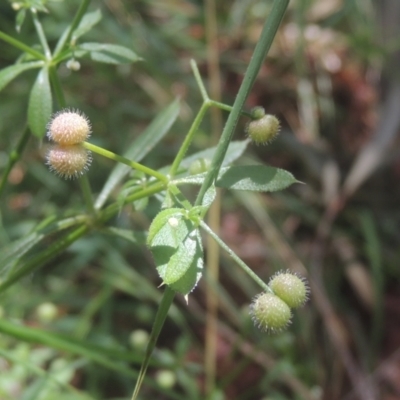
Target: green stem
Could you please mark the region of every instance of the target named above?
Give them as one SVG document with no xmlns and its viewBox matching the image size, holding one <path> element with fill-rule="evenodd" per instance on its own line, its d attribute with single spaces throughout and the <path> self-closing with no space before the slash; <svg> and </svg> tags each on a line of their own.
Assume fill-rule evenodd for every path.
<svg viewBox="0 0 400 400">
<path fill-rule="evenodd" d="M 152 329 L 148 345 L 147 346 L 145 355 L 140 370 L 138 379 L 136 383 L 134 391 L 132 395 L 131 400 L 135 400 L 138 395 L 146 373 L 150 358 L 156 344 L 159 335 L 164 324 L 173 300 L 175 296 L 175 292 L 167 286 L 165 290 L 161 301 L 159 305 Z"/>
<path fill-rule="evenodd" d="M 28 46 L 16 39 L 0 31 L 0 39 L 1 39 L 15 47 L 31 55 L 37 59 L 44 61 L 47 61 L 47 58 L 41 53 Z"/>
<path fill-rule="evenodd" d="M 85 225 L 83 225 L 61 238 L 51 245 L 44 251 L 38 255 L 33 257 L 28 261 L 20 268 L 8 276 L 5 280 L 0 283 L 0 293 L 7 289 L 10 286 L 24 276 L 31 272 L 35 269 L 37 265 L 43 264 L 54 257 L 78 239 L 88 232 L 89 228 Z"/>
<path fill-rule="evenodd" d="M 204 102 L 191 126 L 191 127 L 175 158 L 170 170 L 170 177 L 172 178 L 176 173 L 178 169 L 180 164 L 184 157 L 193 139 L 194 135 L 198 129 L 203 119 L 205 114 L 210 106 L 208 102 Z"/>
<path fill-rule="evenodd" d="M 218 108 L 225 111 L 231 112 L 233 108 L 233 107 L 223 103 L 214 100 L 210 100 L 208 101 L 210 105 Z M 252 114 L 250 112 L 243 110 L 240 111 L 241 115 L 251 118 L 252 118 Z"/>
<path fill-rule="evenodd" d="M 30 9 L 31 12 L 35 28 L 37 33 L 43 49 L 47 60 L 51 60 L 51 52 L 42 26 L 40 21 L 37 16 L 37 11 L 33 8 Z"/>
<path fill-rule="evenodd" d="M 14 283 L 23 277 L 32 272 L 40 265 L 44 265 L 87 233 L 91 227 L 88 222 L 86 222 L 79 226 L 72 231 L 66 234 L 35 257 L 30 258 L 25 262 L 21 262 L 15 266 L 15 272 L 10 273 L 3 281 L 0 281 L 0 294 Z M 142 198 L 147 197 L 165 190 L 165 183 L 157 182 L 142 190 L 127 197 L 124 201 L 125 204 Z M 96 219 L 99 223 L 104 223 L 117 214 L 121 207 L 120 204 L 115 203 L 100 211 Z"/>
<path fill-rule="evenodd" d="M 94 216 L 96 212 L 94 205 L 92 193 L 89 181 L 87 177 L 87 175 L 84 175 L 79 178 L 79 182 L 84 199 L 86 206 L 87 210 L 89 211 L 92 216 Z"/>
<path fill-rule="evenodd" d="M 208 234 L 214 238 L 214 239 L 230 256 L 242 269 L 245 272 L 264 290 L 267 292 L 272 293 L 272 291 L 267 284 L 263 281 L 253 272 L 249 266 L 242 261 L 226 243 L 222 241 L 218 235 L 212 231 L 210 227 L 203 221 L 201 220 L 200 225 Z"/>
<path fill-rule="evenodd" d="M 191 59 L 190 63 L 195 79 L 200 91 L 204 102 L 207 102 L 209 99 L 207 92 L 200 75 L 197 64 L 194 59 Z"/>
<path fill-rule="evenodd" d="M 54 54 L 54 57 L 56 57 L 63 51 L 65 46 L 70 40 L 74 31 L 77 27 L 81 21 L 83 17 L 86 12 L 91 0 L 83 0 L 81 3 L 79 8 L 71 24 L 67 34 L 62 36 L 56 47 Z"/>
<path fill-rule="evenodd" d="M 58 77 L 57 72 L 54 66 L 49 67 L 49 72 L 51 81 L 55 96 L 56 96 L 57 102 L 60 109 L 66 108 L 66 102 L 62 87 L 60 81 Z"/>
<path fill-rule="evenodd" d="M 165 190 L 165 184 L 162 182 L 157 182 L 144 189 L 138 190 L 139 191 L 128 196 L 124 200 L 124 204 L 127 204 L 145 197 L 149 197 L 157 193 L 159 193 Z M 98 221 L 105 222 L 115 215 L 121 208 L 121 204 L 117 203 L 113 203 L 101 211 L 98 217 Z"/>
<path fill-rule="evenodd" d="M 213 158 L 210 169 L 200 189 L 196 200 L 195 205 L 200 205 L 207 190 L 214 182 L 217 176 L 231 140 L 241 112 L 264 59 L 270 47 L 286 10 L 289 0 L 275 0 L 270 14 L 265 24 L 259 40 L 257 44 L 252 58 L 245 74 L 243 81 L 236 98 L 231 112 L 226 123 L 220 139 L 219 145 Z"/>
<path fill-rule="evenodd" d="M 110 159 L 124 164 L 132 168 L 140 171 L 146 174 L 154 177 L 160 181 L 167 185 L 169 181 L 168 177 L 161 173 L 145 166 L 141 164 L 130 160 L 122 156 L 116 154 L 101 147 L 92 144 L 88 142 L 83 142 L 82 145 L 85 148 L 105 157 Z"/>
<path fill-rule="evenodd" d="M 19 160 L 30 137 L 30 130 L 26 127 L 15 149 L 10 153 L 7 165 L 3 174 L 0 181 L 0 197 L 1 197 L 6 186 L 7 180 L 10 173 L 15 163 Z"/>
</svg>

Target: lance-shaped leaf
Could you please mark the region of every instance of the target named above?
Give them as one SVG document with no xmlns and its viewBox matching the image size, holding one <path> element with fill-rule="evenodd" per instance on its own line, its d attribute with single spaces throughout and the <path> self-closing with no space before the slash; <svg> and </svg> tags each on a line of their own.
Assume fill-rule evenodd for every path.
<svg viewBox="0 0 400 400">
<path fill-rule="evenodd" d="M 130 49 L 126 47 L 118 45 L 111 44 L 95 43 L 89 42 L 91 43 L 84 43 L 79 46 L 79 49 L 84 50 L 89 52 L 92 60 L 100 62 L 113 64 L 130 63 L 136 62 L 142 60 L 139 56 Z"/>
<path fill-rule="evenodd" d="M 85 14 L 78 26 L 74 31 L 72 36 L 72 40 L 74 41 L 92 29 L 94 25 L 95 25 L 101 20 L 102 14 L 101 16 L 101 11 L 98 9 L 94 11 L 86 14 Z"/>
<path fill-rule="evenodd" d="M 32 62 L 29 62 L 16 64 L 5 68 L 0 71 L 0 91 L 9 83 L 20 74 L 25 71 L 30 69 L 37 68 L 38 68 L 43 65 L 43 61 L 36 61 Z"/>
<path fill-rule="evenodd" d="M 50 119 L 52 112 L 52 97 L 47 67 L 43 67 L 40 71 L 32 88 L 30 95 L 28 107 L 28 121 L 29 127 L 34 135 L 41 139 L 45 135 L 47 123 Z"/>
</svg>

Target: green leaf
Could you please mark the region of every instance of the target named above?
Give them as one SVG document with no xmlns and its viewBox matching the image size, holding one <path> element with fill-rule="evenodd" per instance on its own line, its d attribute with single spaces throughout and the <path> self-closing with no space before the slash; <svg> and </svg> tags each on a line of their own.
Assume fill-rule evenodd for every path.
<svg viewBox="0 0 400 400">
<path fill-rule="evenodd" d="M 170 259 L 166 267 L 159 267 L 158 271 L 164 282 L 174 290 L 184 295 L 189 294 L 196 286 L 202 275 L 204 265 L 203 258 L 203 252 L 200 234 L 198 228 L 190 233 L 178 247 L 177 251 L 175 253 Z"/>
<path fill-rule="evenodd" d="M 43 138 L 46 132 L 46 126 L 52 114 L 52 97 L 47 67 L 43 67 L 40 71 L 31 91 L 28 106 L 28 124 L 33 134 L 40 139 Z"/>
<path fill-rule="evenodd" d="M 145 130 L 132 144 L 124 155 L 126 158 L 140 162 L 159 142 L 167 133 L 179 115 L 180 107 L 179 100 L 177 99 L 167 107 L 157 115 L 157 116 Z M 110 194 L 113 190 L 131 170 L 131 168 L 125 165 L 118 163 L 111 173 L 95 203 L 95 208 L 100 209 L 104 204 Z"/>
<path fill-rule="evenodd" d="M 149 230 L 148 242 L 155 261 L 158 272 L 164 283 L 170 286 L 172 289 L 185 295 L 192 291 L 201 277 L 203 266 L 203 252 L 200 234 L 194 223 L 185 217 L 187 211 L 177 208 L 171 208 L 162 211 L 158 214 L 152 223 Z"/>
<path fill-rule="evenodd" d="M 85 14 L 82 19 L 79 25 L 74 31 L 72 37 L 72 41 L 74 41 L 89 31 L 100 21 L 102 17 L 101 12 L 99 9 L 95 10 L 95 11 Z"/>
<path fill-rule="evenodd" d="M 43 66 L 43 62 L 41 61 L 37 61 L 33 62 L 29 62 L 16 64 L 5 68 L 0 71 L 0 91 L 10 82 L 20 74 L 25 71 L 30 69 L 37 68 Z"/>
<path fill-rule="evenodd" d="M 294 183 L 298 182 L 291 173 L 281 169 L 262 165 L 252 165 L 248 166 L 233 166 L 221 170 L 215 186 L 229 189 L 240 190 L 245 190 L 265 192 L 269 192 L 282 190 Z"/>
<path fill-rule="evenodd" d="M 225 158 L 224 158 L 222 166 L 225 166 L 230 164 L 240 157 L 244 152 L 250 142 L 248 139 L 241 141 L 232 141 L 229 145 Z M 196 153 L 182 160 L 181 166 L 186 167 L 184 168 L 189 168 L 193 161 L 204 158 L 204 159 L 208 159 L 212 160 L 217 147 L 213 147 Z"/>
<path fill-rule="evenodd" d="M 164 210 L 163 210 L 155 217 L 150 226 L 147 240 L 147 244 L 151 247 L 158 246 L 167 246 L 171 247 L 176 248 L 180 242 L 187 234 L 188 230 L 181 233 L 180 231 L 176 231 L 174 227 L 174 219 L 181 220 L 185 214 L 185 210 L 181 208 L 169 208 Z M 182 229 L 183 227 L 179 228 Z"/>
<path fill-rule="evenodd" d="M 130 229 L 125 229 L 114 227 L 107 227 L 103 229 L 102 228 L 101 232 L 115 236 L 121 237 L 122 238 L 132 243 L 139 244 L 145 244 L 146 242 L 146 237 L 145 233 L 138 231 L 134 231 Z"/>
<path fill-rule="evenodd" d="M 95 43 L 84 43 L 79 46 L 79 49 L 89 51 L 91 56 L 92 60 L 100 62 L 113 64 L 130 63 L 136 62 L 142 60 L 139 56 L 130 49 L 126 47 L 118 45 L 111 44 Z"/>
<path fill-rule="evenodd" d="M 21 28 L 24 22 L 26 15 L 26 8 L 21 8 L 17 13 L 16 17 L 16 21 L 15 28 L 18 33 L 20 33 Z"/>
</svg>

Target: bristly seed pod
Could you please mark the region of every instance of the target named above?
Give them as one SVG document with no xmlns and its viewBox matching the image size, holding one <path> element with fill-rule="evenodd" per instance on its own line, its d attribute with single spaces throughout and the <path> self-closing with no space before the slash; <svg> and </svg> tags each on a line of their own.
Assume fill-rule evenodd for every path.
<svg viewBox="0 0 400 400">
<path fill-rule="evenodd" d="M 49 149 L 46 158 L 46 164 L 49 165 L 50 169 L 58 175 L 66 179 L 74 179 L 84 174 L 88 169 L 92 161 L 91 152 L 79 145 L 64 146 L 56 145 Z"/>
<path fill-rule="evenodd" d="M 90 122 L 86 116 L 79 111 L 75 111 L 66 109 L 56 113 L 52 118 L 48 124 L 47 129 L 48 130 L 47 135 L 49 139 L 61 145 L 72 145 L 80 143 L 86 140 L 90 136 L 91 130 Z"/>
<path fill-rule="evenodd" d="M 287 304 L 291 308 L 297 308 L 302 306 L 308 300 L 309 290 L 307 283 L 304 279 L 290 272 L 279 272 L 272 277 L 268 285 L 272 290 L 276 296 L 277 296 Z"/>
<path fill-rule="evenodd" d="M 264 331 L 270 333 L 278 333 L 286 328 L 290 324 L 292 315 L 289 306 L 281 299 L 273 294 L 264 292 L 255 297 L 250 307 L 251 314 L 254 324 Z"/>
<path fill-rule="evenodd" d="M 259 119 L 253 120 L 248 123 L 246 127 L 246 132 L 253 142 L 258 145 L 263 144 L 267 144 L 276 138 L 280 130 L 280 123 L 278 119 L 272 115 L 268 114 Z"/>
</svg>

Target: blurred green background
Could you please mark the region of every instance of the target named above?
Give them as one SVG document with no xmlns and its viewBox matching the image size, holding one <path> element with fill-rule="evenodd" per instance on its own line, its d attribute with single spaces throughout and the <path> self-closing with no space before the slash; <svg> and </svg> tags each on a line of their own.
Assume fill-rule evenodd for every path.
<svg viewBox="0 0 400 400">
<path fill-rule="evenodd" d="M 206 278 L 190 297 L 188 305 L 178 296 L 163 331 L 140 398 L 149 399 L 389 399 L 400 398 L 400 245 L 400 167 L 398 130 L 400 123 L 399 49 L 400 45 L 400 8 L 398 0 L 293 0 L 246 105 L 249 109 L 259 104 L 282 120 L 282 135 L 270 146 L 251 147 L 245 156 L 288 170 L 302 183 L 273 195 L 222 192 L 221 237 L 266 281 L 279 269 L 291 269 L 309 277 L 312 297 L 305 308 L 297 312 L 288 331 L 273 337 L 256 330 L 248 314 L 248 304 L 259 289 L 221 253 L 221 277 L 214 293 L 219 300 L 215 387 L 204 395 L 204 344 L 207 310 L 205 300 Z M 189 59 L 195 59 L 208 87 L 206 1 L 109 0 L 92 2 L 90 10 L 101 9 L 103 20 L 85 36 L 84 40 L 120 44 L 134 50 L 144 61 L 131 65 L 94 64 L 90 59 L 81 60 L 81 69 L 74 73 L 63 64 L 58 70 L 69 106 L 85 112 L 93 124 L 92 142 L 120 154 L 146 127 L 157 114 L 177 97 L 181 100 L 181 114 L 166 138 L 145 158 L 145 164 L 156 169 L 171 162 L 202 102 L 190 68 Z M 94 231 L 74 244 L 61 256 L 8 290 L 0 299 L 1 318 L 104 346 L 132 353 L 132 366 L 138 370 L 143 352 L 143 340 L 151 328 L 160 298 L 159 279 L 145 244 L 135 244 Z M 0 333 L 0 399 L 76 399 L 72 388 L 54 384 L 53 378 L 80 389 L 80 395 L 98 399 L 129 399 L 135 378 L 87 360 L 82 354 L 60 350 Z M 27 234 L 42 220 L 51 216 L 79 213 L 85 209 L 77 181 L 63 181 L 49 172 L 43 161 L 43 144 L 33 138 L 10 175 L 7 189 L 1 200 L 0 242 L 2 247 Z M 272 1 L 240 0 L 216 2 L 222 101 L 232 105 Z M 25 128 L 28 97 L 36 72 L 25 72 L 0 92 L 0 172 L 6 165 L 9 155 Z M 50 43 L 53 47 L 77 10 L 79 0 L 48 2 L 49 14 L 39 14 Z M 122 209 L 111 225 L 137 230 L 147 229 L 160 204 L 152 200 L 144 211 L 135 211 L 130 204 Z M 0 30 L 34 47 L 38 40 L 29 17 L 18 34 L 15 30 L 15 14 L 9 2 L 0 2 Z M 96 156 L 88 175 L 94 193 L 99 193 L 114 163 Z M 193 152 L 213 145 L 211 120 L 207 117 L 195 139 Z M 0 69 L 14 63 L 20 52 L 1 42 Z M 240 121 L 234 139 L 244 139 L 245 118 Z M 49 372 L 44 378 L 35 368 Z"/>
</svg>

